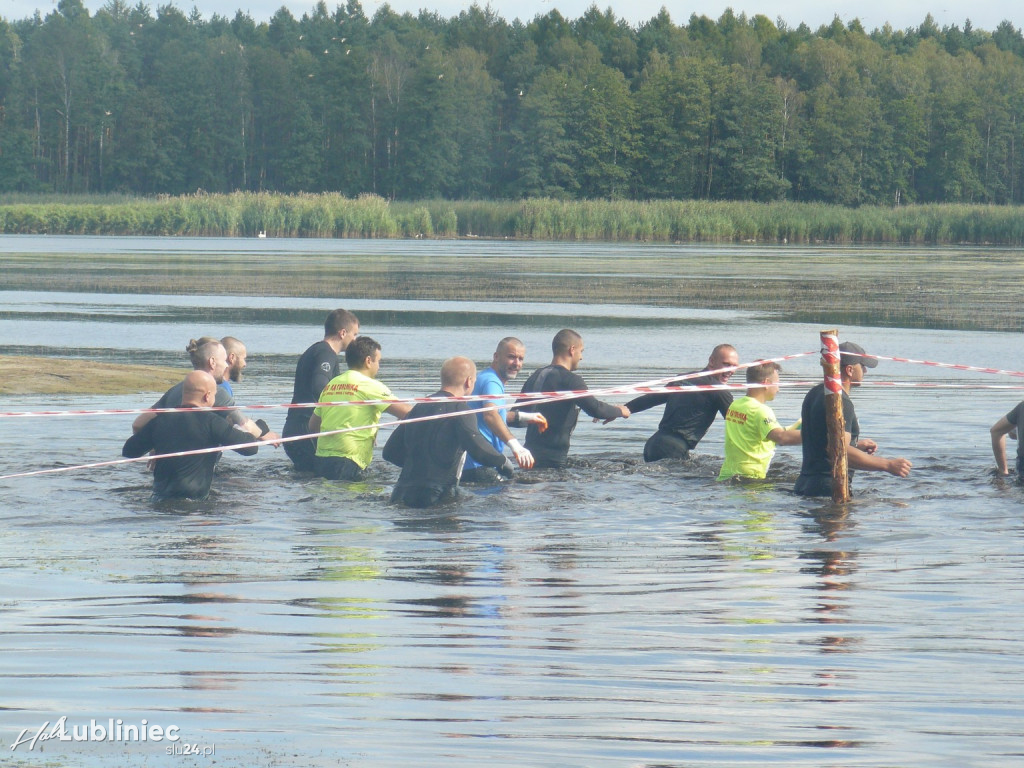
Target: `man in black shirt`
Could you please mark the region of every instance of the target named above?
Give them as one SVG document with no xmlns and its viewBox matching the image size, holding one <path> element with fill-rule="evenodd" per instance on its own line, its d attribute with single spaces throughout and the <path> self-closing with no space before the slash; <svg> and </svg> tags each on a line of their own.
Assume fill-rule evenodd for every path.
<svg viewBox="0 0 1024 768">
<path fill-rule="evenodd" d="M 839 345 L 842 407 L 844 422 L 844 438 L 849 469 L 848 480 L 852 482 L 853 470 L 884 471 L 899 477 L 908 477 L 912 464 L 904 458 L 885 459 L 875 454 L 878 446 L 873 440 L 859 438 L 859 424 L 850 395 L 851 388 L 859 386 L 866 373 L 866 368 L 875 368 L 878 360 L 867 356 L 863 348 L 853 342 L 845 342 Z M 796 494 L 806 496 L 832 496 L 832 468 L 828 450 L 824 382 L 812 388 L 806 395 L 802 406 L 801 419 L 803 462 L 794 490 Z"/>
<path fill-rule="evenodd" d="M 657 432 L 649 438 L 644 447 L 644 461 L 651 462 L 666 458 L 686 458 L 704 436 L 719 412 L 724 418 L 733 400 L 731 392 L 723 390 L 705 390 L 697 392 L 655 393 L 641 395 L 625 405 L 633 414 L 661 404 L 666 406 Z M 720 344 L 713 349 L 704 371 L 715 371 L 725 368 L 733 368 L 739 364 L 738 353 L 732 345 Z M 734 371 L 728 370 L 719 373 L 673 382 L 670 386 L 691 387 L 705 385 L 726 384 Z"/>
<path fill-rule="evenodd" d="M 323 340 L 312 345 L 300 356 L 296 367 L 292 403 L 318 403 L 323 388 L 339 373 L 339 355 L 359 333 L 360 328 L 358 318 L 352 313 L 343 309 L 336 309 L 327 316 L 324 326 L 325 335 Z M 288 441 L 283 444 L 286 452 L 298 471 L 315 472 L 316 438 Z M 308 424 L 314 408 L 288 408 L 282 436 L 286 438 L 310 434 Z"/>
<path fill-rule="evenodd" d="M 428 507 L 451 500 L 456 496 L 459 477 L 466 451 L 480 465 L 494 468 L 507 477 L 512 477 L 513 464 L 478 432 L 475 411 L 465 402 L 444 403 L 417 403 L 386 442 L 382 452 L 384 460 L 403 468 L 390 498 L 393 502 L 416 508 Z M 441 372 L 442 389 L 430 397 L 466 396 L 472 394 L 476 376 L 476 365 L 466 357 L 454 357 L 444 362 Z M 451 413 L 462 414 L 415 423 L 419 418 Z"/>
<path fill-rule="evenodd" d="M 239 445 L 254 442 L 256 438 L 244 431 L 231 425 L 214 411 L 159 413 L 126 441 L 121 454 L 128 458 L 138 458 L 152 450 L 161 455 L 221 446 Z M 200 454 L 156 459 L 154 470 L 154 499 L 183 498 L 202 500 L 209 494 L 219 451 Z M 186 408 L 213 407 L 218 386 L 212 376 L 205 371 L 192 371 L 183 382 L 181 407 Z M 257 453 L 257 446 L 234 449 L 240 454 L 251 455 Z"/>
<path fill-rule="evenodd" d="M 541 412 L 547 420 L 547 428 L 542 432 L 539 424 L 531 423 L 527 429 L 525 445 L 535 459 L 535 468 L 560 468 L 566 466 L 571 435 L 577 423 L 579 410 L 607 424 L 617 418 L 628 418 L 631 412 L 626 406 L 607 404 L 590 395 L 579 398 L 559 400 L 534 406 L 526 406 L 523 410 Z M 553 359 L 550 364 L 534 372 L 523 385 L 522 393 L 587 390 L 587 383 L 575 372 L 583 358 L 584 344 L 582 337 L 574 330 L 564 329 L 557 333 L 552 342 Z"/>
</svg>

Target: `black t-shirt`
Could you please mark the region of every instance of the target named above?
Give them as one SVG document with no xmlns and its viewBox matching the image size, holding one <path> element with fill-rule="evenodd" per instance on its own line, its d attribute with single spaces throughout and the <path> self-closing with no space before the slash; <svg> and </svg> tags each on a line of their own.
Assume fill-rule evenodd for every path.
<svg viewBox="0 0 1024 768">
<path fill-rule="evenodd" d="M 675 435 L 685 441 L 692 451 L 704 436 L 719 413 L 724 417 L 733 401 L 732 393 L 725 390 L 707 390 L 694 393 L 653 393 L 640 396 L 626 404 L 631 413 L 636 413 L 661 404 L 665 404 L 665 410 L 659 426 L 659 431 Z M 675 381 L 669 386 L 694 386 L 720 384 L 718 380 L 710 376 Z"/>
<path fill-rule="evenodd" d="M 320 341 L 310 346 L 300 357 L 296 367 L 292 403 L 313 403 L 318 402 L 323 389 L 331 379 L 338 375 L 339 356 L 326 341 Z M 290 434 L 305 434 L 309 420 L 313 414 L 313 408 L 289 408 L 286 418 L 286 427 L 299 428 L 299 432 L 289 429 Z"/>
<path fill-rule="evenodd" d="M 539 462 L 549 464 L 564 464 L 570 447 L 570 438 L 578 419 L 580 409 L 592 417 L 604 420 L 622 415 L 620 409 L 616 406 L 605 403 L 592 396 L 559 401 L 524 407 L 527 411 L 538 411 L 544 415 L 549 427 L 542 433 L 535 424 L 529 424 L 524 445 Z M 560 365 L 549 365 L 534 372 L 523 385 L 522 393 L 559 391 L 560 392 L 588 390 L 587 384 L 582 377 Z"/>
<path fill-rule="evenodd" d="M 237 445 L 255 441 L 251 435 L 229 425 L 225 419 L 210 411 L 160 413 L 125 442 L 122 453 L 126 458 L 137 458 L 154 449 L 159 455 L 221 446 Z M 154 473 L 154 496 L 158 498 L 187 498 L 201 500 L 207 496 L 212 484 L 214 468 L 221 453 L 211 452 L 203 454 L 156 459 Z M 257 453 L 258 446 L 236 449 L 239 454 L 252 455 Z"/>
<path fill-rule="evenodd" d="M 151 407 L 155 409 L 172 408 L 179 408 L 182 404 L 184 389 L 184 380 L 170 388 Z M 235 401 L 230 393 L 222 386 L 218 385 L 215 392 L 214 407 L 235 407 Z M 240 410 L 236 409 L 228 411 L 218 411 L 212 412 L 227 420 L 231 424 L 241 424 L 245 419 Z"/>
<path fill-rule="evenodd" d="M 384 460 L 403 468 L 395 487 L 396 493 L 409 487 L 422 488 L 448 489 L 456 487 L 462 452 L 467 451 L 472 458 L 481 465 L 498 468 L 505 464 L 505 456 L 494 449 L 480 434 L 477 428 L 476 412 L 465 402 L 417 403 L 405 418 L 409 420 L 428 416 L 460 412 L 465 414 L 415 423 L 401 423 L 388 439 L 382 451 Z M 430 397 L 452 397 L 444 390 L 435 393 Z"/>
<path fill-rule="evenodd" d="M 801 480 L 812 478 L 831 480 L 832 468 L 827 449 L 828 437 L 826 421 L 824 384 L 819 384 L 810 390 L 804 398 L 801 414 L 802 445 L 803 459 L 800 476 Z M 851 445 L 856 445 L 860 430 L 853 403 L 844 390 L 842 396 L 842 408 L 846 431 L 851 433 Z M 851 481 L 853 474 L 851 469 L 847 475 Z"/>
</svg>

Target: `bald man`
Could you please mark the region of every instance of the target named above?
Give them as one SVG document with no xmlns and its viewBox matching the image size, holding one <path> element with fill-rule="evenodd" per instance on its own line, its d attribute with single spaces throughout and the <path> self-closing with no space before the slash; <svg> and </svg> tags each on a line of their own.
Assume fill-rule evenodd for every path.
<svg viewBox="0 0 1024 768">
<path fill-rule="evenodd" d="M 255 438 L 248 433 L 231 425 L 214 411 L 199 411 L 191 412 L 187 411 L 157 414 L 125 442 L 122 453 L 125 457 L 136 458 L 154 450 L 158 455 L 222 446 L 226 447 L 254 442 Z M 153 499 L 160 500 L 172 498 L 205 499 L 209 493 L 219 452 L 211 452 L 195 455 L 155 459 Z M 213 376 L 204 371 L 192 371 L 181 384 L 181 407 L 185 409 L 213 407 L 216 401 L 217 384 Z M 258 447 L 252 445 L 235 449 L 239 454 L 250 455 L 257 453 Z"/>
<path fill-rule="evenodd" d="M 733 401 L 732 393 L 725 390 L 686 390 L 672 393 L 651 393 L 642 395 L 627 403 L 626 407 L 634 414 L 659 405 L 666 405 L 657 431 L 647 441 L 644 447 L 644 462 L 652 462 L 667 458 L 686 459 L 709 430 L 718 413 L 725 418 Z M 739 362 L 738 351 L 731 344 L 719 344 L 712 350 L 705 369 L 686 374 L 687 378 L 672 382 L 670 386 L 691 387 L 726 384 Z M 693 378 L 693 374 L 707 372 L 708 374 Z"/>
<path fill-rule="evenodd" d="M 519 466 L 525 469 L 533 468 L 534 460 L 532 455 L 512 434 L 508 426 L 527 426 L 532 423 L 547 425 L 542 414 L 517 410 L 507 411 L 505 399 L 487 399 L 472 404 L 477 408 L 501 406 L 495 410 L 480 411 L 477 415 L 477 427 L 481 434 L 497 451 L 502 452 L 507 443 Z M 473 394 L 493 396 L 506 394 L 506 384 L 517 376 L 525 359 L 525 347 L 522 341 L 514 337 L 505 337 L 498 344 L 492 358 L 491 366 L 478 373 Z M 461 479 L 462 483 L 493 484 L 500 479 L 492 468 L 480 465 L 468 456 Z"/>
<path fill-rule="evenodd" d="M 466 402 L 429 403 L 416 404 L 401 425 L 394 431 L 384 446 L 382 453 L 384 460 L 403 468 L 390 499 L 394 502 L 417 508 L 429 507 L 452 500 L 456 497 L 465 452 L 481 465 L 495 468 L 504 476 L 511 477 L 514 471 L 512 463 L 480 435 L 474 413 Z M 454 357 L 445 361 L 441 370 L 441 389 L 430 397 L 468 396 L 473 392 L 476 376 L 476 365 L 466 357 Z M 418 418 L 458 414 L 415 423 Z"/>
</svg>

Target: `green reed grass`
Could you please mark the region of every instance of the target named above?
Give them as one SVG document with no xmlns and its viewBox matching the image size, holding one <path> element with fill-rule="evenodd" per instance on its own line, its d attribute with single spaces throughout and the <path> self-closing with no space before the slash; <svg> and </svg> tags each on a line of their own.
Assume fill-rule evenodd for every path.
<svg viewBox="0 0 1024 768">
<path fill-rule="evenodd" d="M 685 201 L 567 201 L 543 198 L 523 200 L 390 202 L 373 194 L 350 198 L 334 193 L 289 195 L 237 192 L 232 194 L 145 198 L 110 196 L 0 196 L 0 232 L 11 234 L 73 234 L 243 236 L 348 238 L 441 237 L 470 236 L 548 240 L 695 242 L 970 244 L 1024 245 L 1024 214 L 1019 207 L 948 204 L 909 205 L 897 208 L 866 206 L 854 209 L 818 203 Z"/>
</svg>

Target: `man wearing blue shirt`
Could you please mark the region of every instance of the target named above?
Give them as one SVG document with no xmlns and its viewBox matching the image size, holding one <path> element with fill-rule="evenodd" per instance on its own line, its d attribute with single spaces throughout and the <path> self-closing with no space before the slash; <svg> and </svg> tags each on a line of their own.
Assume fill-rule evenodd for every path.
<svg viewBox="0 0 1024 768">
<path fill-rule="evenodd" d="M 530 468 L 535 463 L 532 456 L 509 431 L 508 426 L 525 426 L 544 418 L 538 413 L 526 413 L 517 409 L 510 412 L 503 407 L 477 413 L 477 426 L 481 435 L 501 454 L 506 443 L 510 447 L 519 466 L 523 468 Z M 473 395 L 504 395 L 507 382 L 515 378 L 522 368 L 525 358 L 525 348 L 522 341 L 514 337 L 506 337 L 499 342 L 493 356 L 491 366 L 478 374 L 473 391 Z M 492 468 L 483 466 L 468 456 L 462 476 L 462 482 L 491 484 L 499 481 L 499 473 Z M 504 399 L 487 399 L 473 405 L 478 408 L 506 404 Z"/>
</svg>

